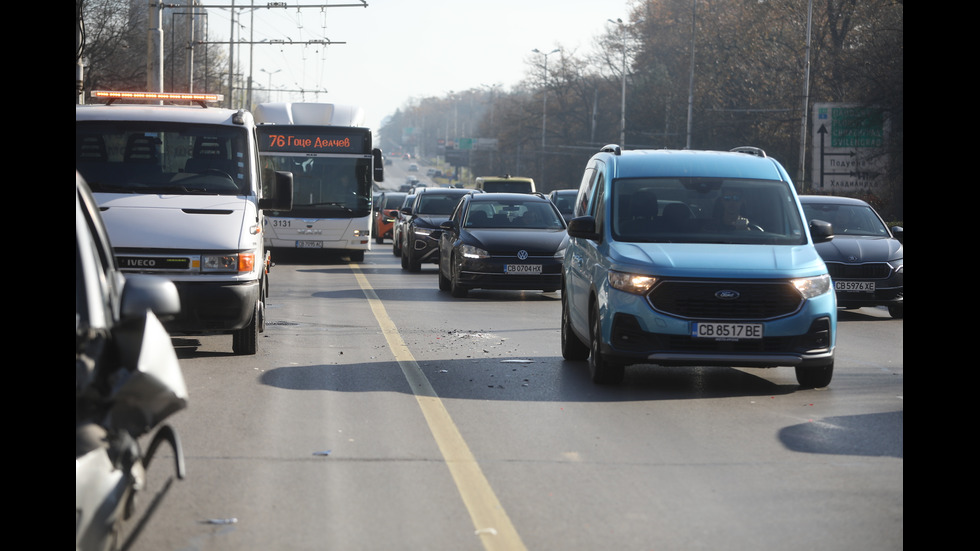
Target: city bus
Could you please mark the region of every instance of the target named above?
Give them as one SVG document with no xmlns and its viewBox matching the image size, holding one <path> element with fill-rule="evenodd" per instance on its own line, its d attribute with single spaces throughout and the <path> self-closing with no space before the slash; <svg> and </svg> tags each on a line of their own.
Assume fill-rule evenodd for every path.
<svg viewBox="0 0 980 551">
<path fill-rule="evenodd" d="M 347 257 L 354 262 L 362 261 L 371 243 L 373 183 L 383 181 L 383 166 L 381 150 L 372 146 L 372 131 L 362 126 L 363 114 L 359 107 L 340 104 L 318 103 L 268 103 L 257 106 L 253 113 L 256 121 L 260 156 L 263 168 L 293 173 L 293 209 L 287 212 L 266 211 L 264 234 L 267 247 L 274 249 L 301 249 L 321 251 Z"/>
</svg>

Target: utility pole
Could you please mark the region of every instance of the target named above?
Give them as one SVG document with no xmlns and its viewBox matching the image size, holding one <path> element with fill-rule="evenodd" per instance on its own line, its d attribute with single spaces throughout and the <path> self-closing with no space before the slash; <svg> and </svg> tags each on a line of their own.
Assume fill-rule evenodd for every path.
<svg viewBox="0 0 980 551">
<path fill-rule="evenodd" d="M 625 149 L 626 112 L 626 57 L 627 53 L 626 34 L 626 29 L 624 23 L 620 17 L 615 20 L 608 19 L 609 22 L 618 25 L 621 37 L 622 53 L 621 105 L 620 136 L 620 145 L 621 149 Z"/>
<path fill-rule="evenodd" d="M 163 51 L 162 4 L 151 1 L 149 5 L 148 20 L 149 25 L 147 37 L 147 62 L 146 66 L 147 76 L 147 91 L 154 92 L 163 92 Z"/>
</svg>

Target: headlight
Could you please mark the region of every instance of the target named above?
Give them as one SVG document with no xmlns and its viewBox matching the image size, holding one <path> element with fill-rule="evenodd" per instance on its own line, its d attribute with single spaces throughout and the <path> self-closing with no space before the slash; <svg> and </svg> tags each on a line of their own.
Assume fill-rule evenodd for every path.
<svg viewBox="0 0 980 551">
<path fill-rule="evenodd" d="M 800 292 L 804 299 L 809 299 L 823 294 L 829 292 L 832 288 L 830 275 L 824 273 L 823 275 L 814 277 L 802 278 L 790 280 L 791 284 Z"/>
<path fill-rule="evenodd" d="M 429 236 L 434 230 L 435 229 L 427 228 L 423 228 L 417 227 L 413 230 L 416 235 L 425 236 Z"/>
<path fill-rule="evenodd" d="M 613 288 L 629 293 L 641 295 L 649 291 L 652 286 L 656 283 L 657 279 L 656 277 L 640 274 L 635 274 L 613 271 L 608 272 L 608 281 Z"/>
<path fill-rule="evenodd" d="M 462 245 L 460 248 L 461 253 L 465 258 L 478 259 L 484 259 L 490 257 L 489 253 L 485 250 L 471 245 Z"/>
<path fill-rule="evenodd" d="M 201 260 L 201 270 L 204 272 L 250 272 L 254 269 L 254 253 L 242 253 L 240 254 L 220 254 L 202 255 Z"/>
</svg>

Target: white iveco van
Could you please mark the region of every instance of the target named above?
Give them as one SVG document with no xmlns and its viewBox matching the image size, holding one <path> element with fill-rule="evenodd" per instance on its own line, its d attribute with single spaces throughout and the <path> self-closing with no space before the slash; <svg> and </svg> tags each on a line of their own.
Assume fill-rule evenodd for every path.
<svg viewBox="0 0 980 551">
<path fill-rule="evenodd" d="M 162 101 L 186 101 L 191 94 L 153 94 L 126 92 L 92 92 L 92 98 L 107 98 L 106 105 L 76 105 L 76 168 L 90 186 L 100 206 L 121 269 L 128 272 L 160 274 L 175 282 L 181 301 L 180 315 L 164 323 L 172 335 L 232 334 L 235 354 L 254 354 L 257 350 L 258 333 L 264 330 L 264 308 L 268 290 L 268 270 L 271 263 L 263 243 L 263 209 L 290 210 L 292 175 L 284 172 L 260 174 L 254 122 L 249 112 L 206 107 L 204 95 L 194 96 L 197 105 L 161 105 Z M 126 100 L 149 96 L 157 105 L 126 104 Z M 215 101 L 222 97 L 213 95 L 208 99 Z"/>
</svg>

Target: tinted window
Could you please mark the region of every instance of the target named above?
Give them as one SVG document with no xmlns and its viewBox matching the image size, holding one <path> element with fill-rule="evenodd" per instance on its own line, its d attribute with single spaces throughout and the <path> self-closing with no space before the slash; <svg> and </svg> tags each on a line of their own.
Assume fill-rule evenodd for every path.
<svg viewBox="0 0 980 551">
<path fill-rule="evenodd" d="M 94 192 L 239 195 L 250 192 L 247 177 L 250 160 L 248 149 L 247 131 L 243 128 L 181 123 L 137 122 L 112 121 L 114 122 L 76 122 L 76 167 Z"/>
<path fill-rule="evenodd" d="M 418 199 L 414 214 L 425 215 L 450 215 L 455 207 L 459 202 L 461 195 L 429 194 L 422 194 Z"/>
<path fill-rule="evenodd" d="M 483 183 L 483 190 L 487 192 L 499 192 L 522 193 L 530 193 L 533 191 L 530 183 L 528 182 L 515 181 L 511 182 L 507 181 L 492 181 Z"/>
<path fill-rule="evenodd" d="M 611 232 L 615 240 L 637 242 L 744 243 L 799 244 L 805 243 L 805 235 L 791 188 L 786 182 L 765 180 L 751 180 L 708 178 L 658 178 L 654 179 L 619 179 L 612 183 Z"/>
<path fill-rule="evenodd" d="M 565 227 L 560 214 L 550 202 L 538 201 L 498 200 L 482 200 L 480 201 L 471 201 L 463 226 L 467 228 L 511 228 L 534 229 L 561 229 Z"/>
<path fill-rule="evenodd" d="M 888 230 L 870 206 L 856 205 L 815 204 L 809 203 L 803 205 L 804 213 L 809 220 L 818 219 L 831 223 L 835 234 L 844 235 L 851 235 L 885 237 L 889 236 Z"/>
</svg>

